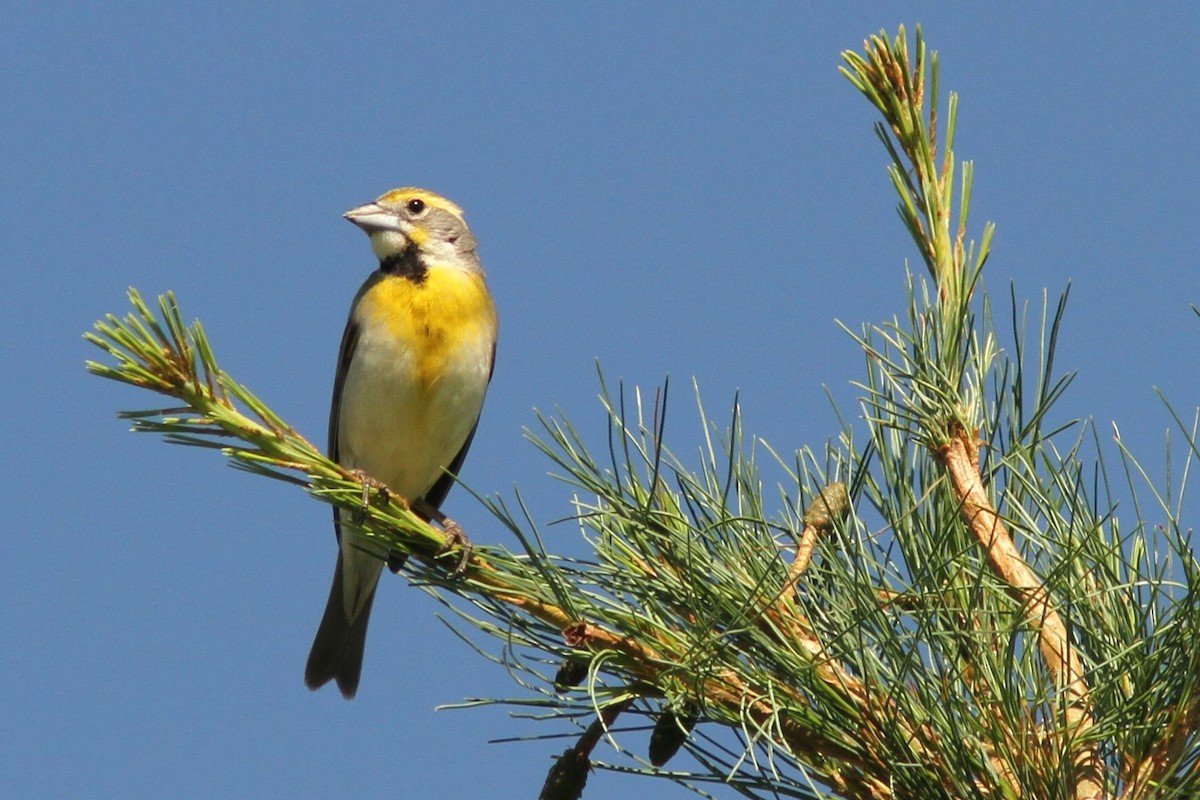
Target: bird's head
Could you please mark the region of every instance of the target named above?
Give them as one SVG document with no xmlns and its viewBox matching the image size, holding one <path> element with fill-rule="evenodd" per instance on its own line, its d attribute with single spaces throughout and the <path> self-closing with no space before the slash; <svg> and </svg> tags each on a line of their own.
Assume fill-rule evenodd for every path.
<svg viewBox="0 0 1200 800">
<path fill-rule="evenodd" d="M 368 234 L 374 252 L 383 264 L 393 259 L 416 258 L 426 261 L 455 263 L 465 256 L 474 256 L 476 241 L 465 221 L 462 210 L 454 203 L 438 194 L 424 189 L 410 187 L 391 190 L 374 201 L 347 211 L 343 216 Z"/>
</svg>

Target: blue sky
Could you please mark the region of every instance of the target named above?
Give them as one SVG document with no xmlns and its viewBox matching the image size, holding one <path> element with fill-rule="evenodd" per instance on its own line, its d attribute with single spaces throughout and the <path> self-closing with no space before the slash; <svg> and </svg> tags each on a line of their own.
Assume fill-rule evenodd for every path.
<svg viewBox="0 0 1200 800">
<path fill-rule="evenodd" d="M 566 493 L 521 434 L 536 409 L 562 408 L 589 435 L 601 434 L 595 359 L 610 378 L 648 386 L 672 376 L 675 450 L 691 452 L 695 425 L 687 386 L 695 375 L 710 409 L 725 409 L 740 389 L 746 429 L 784 451 L 837 434 L 825 387 L 852 417 L 862 359 L 835 319 L 854 327 L 902 313 L 904 261 L 917 259 L 897 218 L 870 107 L 837 72 L 839 53 L 881 29 L 919 22 L 943 61 L 942 86 L 961 93 L 957 152 L 977 164 L 973 220 L 999 225 L 987 281 L 1002 302 L 1012 280 L 1023 299 L 1073 286 L 1058 365 L 1081 373 L 1057 411 L 1062 421 L 1093 415 L 1106 438 L 1115 419 L 1130 444 L 1158 464 L 1167 416 L 1152 392 L 1157 385 L 1185 412 L 1198 398 L 1200 231 L 1199 11 L 1193 3 L 1091 6 L 1086 16 L 1040 4 L 864 4 L 824 10 L 805 4 L 510 6 L 420 4 L 178 10 L 150 3 L 90 7 L 44 3 L 0 8 L 0 197 L 5 416 L 2 588 L 0 794 L 15 797 L 534 797 L 560 741 L 488 745 L 490 739 L 551 732 L 497 710 L 433 711 L 466 697 L 520 695 L 521 690 L 445 630 L 435 601 L 393 578 L 380 589 L 358 699 L 303 688 L 303 663 L 325 600 L 335 550 L 326 509 L 296 491 L 229 470 L 214 456 L 127 434 L 115 411 L 156 405 L 155 399 L 84 374 L 82 332 L 107 311 L 125 313 L 125 287 L 176 292 L 187 316 L 203 319 L 222 364 L 313 440 L 323 441 L 336 348 L 351 297 L 374 263 L 365 237 L 339 215 L 397 185 L 427 185 L 462 204 L 476 233 L 503 322 L 494 383 L 463 478 L 480 493 L 509 493 L 518 484 L 543 522 L 566 514 Z M 596 773 L 587 797 L 691 797 L 657 781 Z M 464 490 L 445 506 L 478 541 L 512 545 Z M 552 549 L 579 548 L 577 530 L 563 524 L 545 529 Z"/>
</svg>

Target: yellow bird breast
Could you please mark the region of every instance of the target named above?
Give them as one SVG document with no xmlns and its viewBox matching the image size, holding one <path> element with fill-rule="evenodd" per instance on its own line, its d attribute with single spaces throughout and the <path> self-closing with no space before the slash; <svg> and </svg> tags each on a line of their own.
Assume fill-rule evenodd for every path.
<svg viewBox="0 0 1200 800">
<path fill-rule="evenodd" d="M 487 386 L 497 329 L 497 315 L 481 274 L 434 265 L 419 284 L 402 276 L 386 276 L 363 295 L 353 314 L 360 333 L 343 385 L 338 424 L 338 448 L 341 463 L 367 472 L 407 498 L 418 498 L 430 489 L 462 447 L 478 419 Z"/>
</svg>

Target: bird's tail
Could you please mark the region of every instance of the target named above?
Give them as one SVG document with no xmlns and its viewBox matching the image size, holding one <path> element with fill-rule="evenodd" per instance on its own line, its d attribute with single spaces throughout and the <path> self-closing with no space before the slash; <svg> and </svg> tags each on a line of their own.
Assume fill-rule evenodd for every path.
<svg viewBox="0 0 1200 800">
<path fill-rule="evenodd" d="M 358 613 L 351 620 L 345 606 L 343 555 L 339 552 L 333 582 L 325 610 L 308 658 L 305 673 L 305 682 L 309 689 L 316 690 L 331 680 L 335 680 L 343 696 L 349 700 L 356 694 L 361 674 L 367 628 L 377 583 L 371 587 Z"/>
</svg>

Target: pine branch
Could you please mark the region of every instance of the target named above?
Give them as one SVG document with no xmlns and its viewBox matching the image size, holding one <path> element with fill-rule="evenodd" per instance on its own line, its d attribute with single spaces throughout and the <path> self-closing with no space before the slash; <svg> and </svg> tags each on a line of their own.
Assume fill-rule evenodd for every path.
<svg viewBox="0 0 1200 800">
<path fill-rule="evenodd" d="M 116 366 L 88 362 L 91 373 L 154 391 L 185 403 L 187 407 L 124 413 L 137 431 L 163 434 L 169 443 L 218 449 L 237 466 L 270 478 L 303 484 L 314 497 L 357 512 L 357 533 L 423 560 L 422 580 L 470 596 L 491 615 L 524 632 L 517 638 L 542 649 L 604 658 L 606 669 L 637 688 L 630 697 L 659 698 L 676 688 L 675 667 L 689 655 L 681 630 L 649 630 L 629 612 L 615 616 L 617 626 L 592 623 L 579 609 L 598 604 L 580 592 L 582 582 L 597 580 L 590 569 L 569 570 L 543 551 L 516 557 L 501 548 L 474 547 L 460 581 L 455 579 L 444 551 L 446 537 L 411 513 L 401 498 L 378 497 L 368 506 L 362 500 L 369 488 L 356 475 L 333 463 L 218 367 L 201 325 L 186 326 L 173 295 L 159 297 L 157 317 L 134 289 L 129 291 L 135 311 L 121 320 L 111 315 L 86 337 L 116 360 Z M 795 752 L 851 760 L 856 747 L 814 732 L 787 717 L 773 693 L 742 672 L 735 658 L 689 690 L 688 697 L 707 708 L 709 716 L 772 731 Z M 817 521 L 827 529 L 846 511 L 844 490 L 829 488 Z M 668 522 L 680 533 L 681 506 L 660 485 L 656 496 L 667 504 L 656 523 Z M 653 563 L 639 560 L 638 569 L 655 573 Z M 574 612 L 561 605 L 555 596 L 569 598 Z M 567 442 L 566 428 L 556 427 L 562 442 Z M 611 515 L 612 509 L 596 508 L 593 513 Z M 827 680 L 853 683 L 843 675 Z M 816 525 L 809 525 L 807 536 L 816 536 Z M 794 691 L 790 702 L 804 702 Z M 754 594 L 762 596 L 763 587 L 754 586 Z M 249 414 L 240 409 L 235 400 L 247 406 Z M 768 543 L 774 561 L 775 544 Z"/>
</svg>

